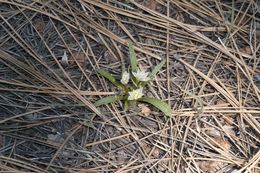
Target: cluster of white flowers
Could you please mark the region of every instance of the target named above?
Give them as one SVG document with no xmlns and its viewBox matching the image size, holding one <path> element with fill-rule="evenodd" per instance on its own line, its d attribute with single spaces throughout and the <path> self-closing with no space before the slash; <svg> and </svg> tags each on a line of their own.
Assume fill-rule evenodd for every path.
<svg viewBox="0 0 260 173">
<path fill-rule="evenodd" d="M 136 72 L 132 72 L 133 76 L 135 77 L 137 81 L 145 82 L 150 80 L 149 75 L 148 77 L 149 73 L 150 72 L 146 72 L 143 70 L 138 69 Z M 143 88 L 139 88 L 129 92 L 128 100 L 136 100 L 142 97 L 143 95 Z M 130 77 L 130 74 L 126 71 L 124 71 L 122 75 L 121 82 L 122 84 L 127 85 L 129 81 Z"/>
</svg>

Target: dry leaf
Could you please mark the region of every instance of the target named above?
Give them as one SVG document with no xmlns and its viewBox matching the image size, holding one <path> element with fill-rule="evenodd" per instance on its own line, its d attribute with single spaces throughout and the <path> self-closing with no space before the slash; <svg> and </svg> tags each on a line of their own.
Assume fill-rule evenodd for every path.
<svg viewBox="0 0 260 173">
<path fill-rule="evenodd" d="M 246 54 L 251 55 L 252 53 L 250 46 L 246 46 L 242 48 L 241 47 L 240 51 Z"/>
<path fill-rule="evenodd" d="M 214 161 L 198 161 L 197 164 L 202 171 L 212 173 L 216 171 L 217 170 L 218 162 Z"/>
<path fill-rule="evenodd" d="M 160 149 L 156 147 L 152 150 L 152 155 L 156 158 L 158 158 L 160 155 Z"/>
<path fill-rule="evenodd" d="M 223 116 L 223 118 L 226 124 L 229 125 L 235 124 L 234 123 L 234 118 L 233 118 L 230 116 Z"/>
<path fill-rule="evenodd" d="M 142 147 L 145 153 L 150 154 L 148 153 L 152 150 L 151 149 L 146 143 L 142 143 Z"/>
<path fill-rule="evenodd" d="M 33 24 L 35 28 L 38 32 L 43 32 L 46 26 L 47 25 L 43 22 L 45 21 L 40 20 L 36 20 Z"/>
<path fill-rule="evenodd" d="M 213 142 L 211 143 L 217 147 L 221 146 L 223 148 L 228 151 L 229 149 L 230 151 L 231 146 L 229 142 L 224 140 L 225 139 L 217 138 L 212 139 L 216 142 L 214 143 Z M 214 144 L 217 143 L 219 145 Z"/>
<path fill-rule="evenodd" d="M 236 136 L 236 134 L 234 130 L 233 131 L 233 127 L 228 125 L 225 125 L 222 127 L 225 133 L 231 136 Z"/>
<path fill-rule="evenodd" d="M 141 110 L 141 113 L 145 115 L 145 116 L 149 116 L 151 113 L 151 111 L 149 107 L 148 107 L 144 104 L 138 104 L 138 106 Z"/>
<path fill-rule="evenodd" d="M 154 11 L 155 11 L 158 4 L 159 3 L 155 0 L 148 0 L 146 4 L 146 7 Z"/>
<path fill-rule="evenodd" d="M 221 135 L 220 131 L 215 129 L 216 128 L 210 127 L 208 129 L 207 127 L 205 133 L 210 136 L 215 137 L 220 137 Z"/>
<path fill-rule="evenodd" d="M 85 64 L 85 59 L 86 61 L 85 54 L 82 52 L 74 52 L 76 51 L 72 52 L 72 54 L 77 62 L 78 62 L 81 67 Z M 73 58 L 73 57 L 70 58 L 74 60 Z M 74 61 L 75 63 L 76 65 L 76 62 Z"/>
<path fill-rule="evenodd" d="M 227 164 L 223 162 L 219 162 L 212 160 L 208 161 L 198 161 L 197 164 L 199 167 L 203 172 L 212 173 L 217 173 L 215 172 L 223 173 L 222 171 L 220 172 L 220 169 L 224 168 L 224 166 L 225 168 Z M 224 172 L 226 172 L 225 170 Z"/>
<path fill-rule="evenodd" d="M 214 106 L 218 107 L 222 107 L 229 106 L 229 103 L 225 102 L 227 101 L 221 100 L 217 100 L 216 104 Z"/>
</svg>

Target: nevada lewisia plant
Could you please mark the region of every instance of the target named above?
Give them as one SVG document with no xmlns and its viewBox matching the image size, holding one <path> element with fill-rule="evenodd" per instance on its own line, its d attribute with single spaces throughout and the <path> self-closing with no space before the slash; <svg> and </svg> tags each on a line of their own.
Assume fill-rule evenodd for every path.
<svg viewBox="0 0 260 173">
<path fill-rule="evenodd" d="M 149 82 L 149 81 L 153 80 L 156 74 L 158 73 L 165 63 L 165 60 L 161 61 L 158 65 L 155 66 L 151 73 L 139 69 L 137 65 L 137 59 L 134 50 L 133 46 L 130 42 L 129 46 L 130 62 L 130 72 L 124 71 L 122 72 L 122 76 L 120 81 L 116 81 L 116 80 L 112 74 L 102 69 L 96 69 L 96 70 L 100 75 L 104 77 L 116 86 L 120 91 L 120 93 L 115 95 L 102 98 L 94 103 L 95 106 L 99 106 L 110 103 L 120 100 L 124 102 L 124 108 L 125 110 L 129 109 L 129 105 L 132 104 L 136 104 L 136 102 L 144 102 L 148 103 L 152 105 L 161 111 L 167 116 L 171 116 L 172 111 L 169 105 L 163 101 L 159 99 L 155 98 L 150 98 L 144 97 L 144 93 L 143 92 L 144 88 Z"/>
</svg>

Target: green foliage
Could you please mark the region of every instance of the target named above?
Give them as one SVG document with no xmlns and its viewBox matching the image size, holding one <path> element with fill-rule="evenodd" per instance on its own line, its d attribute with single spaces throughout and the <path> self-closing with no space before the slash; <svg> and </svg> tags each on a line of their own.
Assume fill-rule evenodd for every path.
<svg viewBox="0 0 260 173">
<path fill-rule="evenodd" d="M 122 88 L 122 84 L 121 84 L 118 82 L 116 80 L 111 73 L 108 72 L 104 70 L 99 68 L 100 69 L 96 69 L 96 70 L 99 74 L 107 79 L 116 86 L 121 89 Z"/>
<path fill-rule="evenodd" d="M 150 74 L 149 76 L 151 80 L 152 79 L 155 77 L 155 76 L 161 69 L 164 65 L 166 61 L 165 59 L 163 60 L 158 64 L 157 64 Z"/>
<path fill-rule="evenodd" d="M 124 99 L 123 98 L 122 96 L 114 95 L 113 96 L 109 96 L 102 98 L 94 103 L 95 106 L 99 106 L 110 103 L 120 100 Z"/>
<path fill-rule="evenodd" d="M 103 98 L 99 100 L 94 103 L 95 106 L 99 106 L 117 101 L 122 100 L 124 103 L 124 110 L 128 110 L 129 108 L 131 109 L 135 104 L 136 106 L 136 101 L 149 103 L 161 111 L 167 116 L 171 116 L 172 111 L 169 105 L 161 100 L 160 99 L 152 98 L 143 98 L 143 87 L 148 84 L 148 82 L 154 78 L 157 73 L 158 73 L 165 63 L 167 61 L 163 60 L 157 65 L 155 67 L 149 75 L 149 73 L 139 69 L 137 65 L 137 60 L 135 52 L 132 43 L 129 43 L 130 65 L 131 72 L 129 73 L 126 71 L 122 72 L 122 78 L 119 83 L 115 78 L 114 78 L 112 74 L 102 69 L 97 69 L 97 72 L 101 75 L 107 79 L 116 86 L 121 91 L 119 95 L 110 96 Z M 129 83 L 129 78 L 131 79 L 130 81 Z"/>
<path fill-rule="evenodd" d="M 152 105 L 163 112 L 165 115 L 170 116 L 171 116 L 172 111 L 170 106 L 166 103 L 159 99 L 153 98 L 141 98 L 137 100 L 139 101 L 148 103 Z"/>
<path fill-rule="evenodd" d="M 96 69 L 97 72 L 104 77 L 114 84 L 116 81 L 116 80 L 111 73 L 108 72 L 102 69 Z"/>
<path fill-rule="evenodd" d="M 130 56 L 129 54 L 130 60 L 130 64 L 131 70 L 132 72 L 136 72 L 138 68 L 137 65 L 137 60 L 133 45 L 132 43 L 129 43 L 129 52 Z"/>
<path fill-rule="evenodd" d="M 126 99 L 124 103 L 124 109 L 125 111 L 129 109 L 129 100 Z"/>
</svg>

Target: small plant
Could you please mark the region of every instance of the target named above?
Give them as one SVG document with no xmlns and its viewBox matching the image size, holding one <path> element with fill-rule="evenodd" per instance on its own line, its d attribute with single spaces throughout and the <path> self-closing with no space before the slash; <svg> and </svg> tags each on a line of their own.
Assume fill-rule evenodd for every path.
<svg viewBox="0 0 260 173">
<path fill-rule="evenodd" d="M 153 80 L 155 76 L 160 70 L 165 63 L 165 60 L 161 61 L 158 65 L 155 66 L 151 73 L 139 69 L 137 65 L 137 59 L 134 50 L 133 46 L 130 42 L 129 46 L 130 60 L 130 72 L 126 71 L 122 71 L 122 77 L 120 81 L 118 81 L 114 78 L 112 74 L 102 69 L 96 69 L 98 73 L 107 79 L 112 83 L 120 90 L 119 94 L 102 98 L 94 103 L 95 106 L 99 106 L 101 105 L 110 103 L 121 100 L 124 104 L 124 109 L 127 110 L 129 109 L 129 106 L 134 105 L 138 102 L 145 102 L 150 104 L 162 111 L 165 115 L 170 116 L 171 114 L 171 109 L 169 105 L 161 100 L 160 99 L 143 97 L 144 96 L 143 91 L 144 87 L 149 83 L 149 81 Z"/>
</svg>

